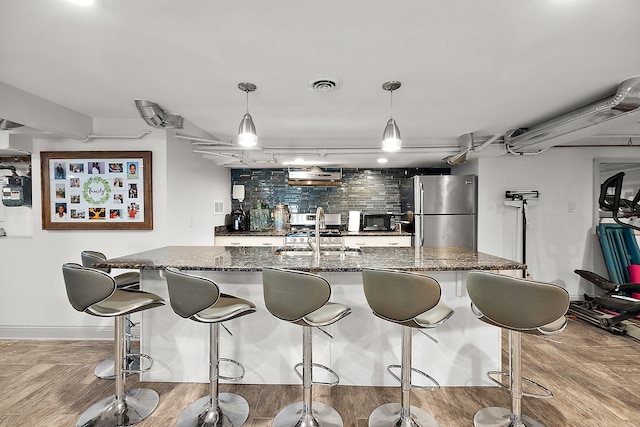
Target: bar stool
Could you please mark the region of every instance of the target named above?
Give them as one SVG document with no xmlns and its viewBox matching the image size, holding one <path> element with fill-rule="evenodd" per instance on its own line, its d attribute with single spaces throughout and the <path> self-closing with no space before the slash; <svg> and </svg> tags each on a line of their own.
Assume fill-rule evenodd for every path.
<svg viewBox="0 0 640 427">
<path fill-rule="evenodd" d="M 132 336 L 131 329 L 135 324 L 131 320 L 128 314 L 125 319 L 125 337 L 124 335 L 127 375 L 140 372 L 141 368 L 140 354 L 132 353 L 130 344 Z M 111 268 L 106 267 L 102 268 L 93 267 L 95 264 L 106 260 L 107 258 L 103 253 L 95 251 L 86 250 L 81 252 L 82 266 L 90 268 L 95 268 L 108 274 L 111 274 Z M 139 272 L 126 272 L 112 277 L 114 277 L 118 289 L 139 289 L 140 276 Z M 114 361 L 111 356 L 98 364 L 94 370 L 95 376 L 104 379 L 114 379 Z"/>
<path fill-rule="evenodd" d="M 143 388 L 125 390 L 125 381 L 126 373 L 124 347 L 124 324 L 126 315 L 164 305 L 164 300 L 155 294 L 136 290 L 126 290 L 118 289 L 114 278 L 104 272 L 74 263 L 66 263 L 62 267 L 67 296 L 74 309 L 99 317 L 113 317 L 115 321 L 114 336 L 114 360 L 119 361 L 115 366 L 115 375 L 116 393 L 94 404 L 85 411 L 77 422 L 77 427 L 97 426 L 130 426 L 138 423 L 150 415 L 158 405 L 159 395 L 154 390 Z"/>
<path fill-rule="evenodd" d="M 199 399 L 186 408 L 179 416 L 176 426 L 181 427 L 188 427 L 197 426 L 208 427 L 227 426 L 238 427 L 246 421 L 249 411 L 248 403 L 243 397 L 236 394 L 218 392 L 220 378 L 233 381 L 241 380 L 244 375 L 244 367 L 239 363 L 233 360 L 219 357 L 219 332 L 221 322 L 237 318 L 255 312 L 256 308 L 254 304 L 246 300 L 221 293 L 216 283 L 209 279 L 191 275 L 182 272 L 176 268 L 168 267 L 165 272 L 169 293 L 170 304 L 174 312 L 183 318 L 187 318 L 195 321 L 209 324 L 210 334 L 210 357 L 209 361 L 210 369 L 210 395 Z M 242 368 L 242 374 L 237 377 L 228 377 L 219 375 L 219 361 L 230 362 Z"/>
<path fill-rule="evenodd" d="M 320 402 L 312 401 L 312 384 L 336 385 L 339 381 L 338 375 L 328 367 L 312 362 L 312 328 L 331 325 L 349 314 L 352 309 L 341 304 L 329 302 L 331 294 L 331 287 L 325 279 L 317 275 L 304 272 L 264 267 L 263 272 L 263 293 L 267 310 L 277 318 L 303 327 L 303 362 L 295 365 L 294 370 L 303 382 L 303 401 L 291 404 L 280 411 L 273 420 L 272 427 L 285 427 L 343 426 L 342 418 L 334 408 Z M 322 369 L 330 373 L 334 381 L 327 383 L 313 382 L 312 377 L 312 366 Z M 298 370 L 302 366 L 302 373 Z"/>
<path fill-rule="evenodd" d="M 438 327 L 453 315 L 453 311 L 441 299 L 441 288 L 436 280 L 428 276 L 412 272 L 377 269 L 363 269 L 362 274 L 364 292 L 368 303 L 374 314 L 384 320 L 401 325 L 402 331 L 402 352 L 400 365 L 389 365 L 386 370 L 401 383 L 401 403 L 390 403 L 379 406 L 369 416 L 369 427 L 389 427 L 393 426 L 404 427 L 414 426 L 427 427 L 435 427 L 439 425 L 431 414 L 410 404 L 410 395 L 412 386 L 411 379 L 412 372 L 418 373 L 432 382 L 435 386 L 413 386 L 433 391 L 439 389 L 439 383 L 427 374 L 411 366 L 412 352 L 412 328 L 425 329 Z M 400 369 L 400 378 L 394 373 L 392 369 Z"/>
<path fill-rule="evenodd" d="M 566 327 L 567 321 L 565 315 L 569 306 L 569 296 L 566 290 L 555 285 L 517 278 L 487 272 L 471 271 L 467 278 L 467 290 L 472 302 L 472 308 L 481 321 L 507 330 L 509 337 L 509 372 L 490 371 L 488 375 L 490 379 L 510 392 L 511 408 L 490 407 L 479 410 L 474 417 L 474 426 L 512 426 L 517 427 L 544 426 L 540 422 L 522 414 L 521 403 L 522 396 L 542 398 L 552 398 L 552 392 L 532 380 L 521 377 L 521 334 L 525 333 L 545 336 L 559 333 Z M 522 387 L 522 380 L 542 390 L 541 394 L 524 393 Z M 495 378 L 498 374 L 509 378 L 509 385 L 505 384 Z"/>
</svg>

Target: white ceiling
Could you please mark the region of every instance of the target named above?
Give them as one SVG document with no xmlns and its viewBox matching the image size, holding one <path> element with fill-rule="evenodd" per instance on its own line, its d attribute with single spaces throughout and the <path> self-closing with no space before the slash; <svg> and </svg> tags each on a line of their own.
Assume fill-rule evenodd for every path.
<svg viewBox="0 0 640 427">
<path fill-rule="evenodd" d="M 376 166 L 375 160 L 383 155 L 389 159 L 388 167 L 446 166 L 441 159 L 458 151 L 458 136 L 472 132 L 477 145 L 512 128 L 526 127 L 613 94 L 619 82 L 640 74 L 640 0 L 553 0 L 416 0 L 398 1 L 364 0 L 339 1 L 251 0 L 96 0 L 93 7 L 82 7 L 65 0 L 0 0 L 0 82 L 91 118 L 139 118 L 133 99 L 150 99 L 221 141 L 232 141 L 245 110 L 246 95 L 237 88 L 238 82 L 254 82 L 258 90 L 249 95 L 249 108 L 257 129 L 261 152 L 226 151 L 227 155 L 243 156 L 244 163 L 230 162 L 226 166 L 264 167 L 254 160 L 276 159 L 275 167 L 297 156 L 314 164 L 353 167 Z M 401 131 L 405 150 L 387 155 L 380 150 L 380 137 L 391 112 L 389 94 L 380 87 L 388 80 L 399 80 L 403 86 L 393 94 L 393 114 Z M 627 144 L 630 135 L 639 135 L 633 143 L 640 144 L 640 113 L 626 126 L 617 126 L 606 133 L 622 133 L 622 138 L 587 138 L 579 143 Z M 320 92 L 309 89 L 309 82 L 328 76 L 342 82 L 338 91 Z M 0 112 L 10 121 L 11 111 L 0 98 Z M 484 152 L 503 153 L 497 144 Z M 215 154 L 214 161 L 224 163 L 226 158 Z M 140 131 L 150 129 L 140 118 Z M 32 126 L 23 113 L 21 123 Z"/>
</svg>

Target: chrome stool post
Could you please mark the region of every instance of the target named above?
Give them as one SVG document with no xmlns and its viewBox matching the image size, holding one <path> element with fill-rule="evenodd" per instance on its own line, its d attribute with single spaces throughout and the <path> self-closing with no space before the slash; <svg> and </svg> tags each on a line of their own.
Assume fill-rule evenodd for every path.
<svg viewBox="0 0 640 427">
<path fill-rule="evenodd" d="M 114 359 L 122 362 L 114 364 L 115 372 L 114 376 L 116 388 L 115 395 L 107 397 L 88 408 L 81 416 L 77 423 L 77 427 L 110 426 L 132 426 L 147 418 L 155 409 L 159 402 L 159 396 L 156 391 L 145 388 L 125 389 L 126 370 L 124 365 L 126 361 L 125 356 L 124 329 L 125 316 L 116 316 L 115 321 L 115 352 Z"/>
<path fill-rule="evenodd" d="M 242 396 L 232 393 L 219 393 L 219 379 L 238 381 L 244 377 L 244 367 L 234 360 L 219 357 L 219 344 L 220 326 L 225 327 L 222 322 L 255 312 L 255 305 L 243 299 L 220 293 L 218 286 L 211 280 L 206 278 L 187 274 L 173 267 L 168 267 L 165 272 L 168 287 L 171 306 L 175 313 L 182 317 L 199 322 L 209 324 L 209 376 L 210 390 L 209 395 L 201 398 L 192 403 L 179 414 L 176 427 L 239 427 L 248 419 L 249 407 L 247 402 Z M 221 361 L 230 362 L 240 367 L 242 371 L 241 375 L 233 377 L 220 375 L 219 365 Z"/>
<path fill-rule="evenodd" d="M 141 368 L 141 356 L 146 359 L 152 362 L 152 360 L 149 356 L 131 352 L 131 339 L 133 336 L 130 329 L 135 325 L 131 320 L 131 316 L 126 314 L 126 319 L 124 331 L 125 347 L 125 370 L 127 375 L 144 372 L 150 368 L 144 369 Z M 125 272 L 114 277 L 118 289 L 127 289 L 132 290 L 140 288 L 139 283 L 139 272 Z M 109 357 L 98 364 L 94 370 L 94 375 L 99 378 L 112 380 L 116 377 L 113 357 Z M 103 253 L 96 251 L 86 250 L 81 252 L 82 266 L 90 268 L 94 268 L 95 264 L 106 260 L 107 258 Z M 95 268 L 110 275 L 111 268 Z"/>
<path fill-rule="evenodd" d="M 240 426 L 248 419 L 249 407 L 248 403 L 242 396 L 232 393 L 219 393 L 219 379 L 240 380 L 244 375 L 235 378 L 221 376 L 219 372 L 219 361 L 228 359 L 219 358 L 219 335 L 220 323 L 211 323 L 209 327 L 210 331 L 210 357 L 209 368 L 210 394 L 197 400 L 184 409 L 177 420 L 176 427 L 215 426 Z"/>
<path fill-rule="evenodd" d="M 313 400 L 312 384 L 336 385 L 339 380 L 337 374 L 327 367 L 312 362 L 312 328 L 319 328 L 333 324 L 350 313 L 351 309 L 341 304 L 329 302 L 331 291 L 329 283 L 323 278 L 314 274 L 298 271 L 264 267 L 263 272 L 263 288 L 266 308 L 277 318 L 303 327 L 303 362 L 295 365 L 294 370 L 303 381 L 303 400 L 289 405 L 280 411 L 273 420 L 272 427 L 343 427 L 342 417 L 333 407 Z M 326 370 L 335 380 L 328 382 L 313 382 L 313 366 Z M 302 374 L 297 370 L 302 366 Z"/>
<path fill-rule="evenodd" d="M 155 294 L 143 291 L 118 289 L 115 279 L 105 272 L 73 263 L 63 264 L 63 274 L 68 298 L 74 309 L 96 316 L 114 318 L 114 354 L 115 394 L 99 401 L 87 409 L 78 420 L 77 427 L 95 427 L 132 426 L 142 421 L 154 411 L 159 401 L 159 394 L 152 389 L 140 388 L 125 390 L 126 366 L 126 354 L 125 329 L 126 315 L 136 312 L 164 305 L 164 300 Z"/>
<path fill-rule="evenodd" d="M 544 427 L 544 423 L 522 414 L 522 397 L 549 398 L 553 396 L 549 390 L 537 383 L 522 377 L 522 334 L 549 335 L 561 332 L 567 324 L 565 316 L 569 306 L 569 297 L 567 291 L 555 285 L 505 276 L 493 273 L 473 271 L 469 273 L 467 280 L 467 289 L 472 302 L 472 309 L 478 318 L 486 323 L 507 330 L 509 339 L 509 372 L 489 371 L 488 375 L 491 380 L 510 392 L 510 408 L 490 407 L 480 409 L 474 416 L 474 427 Z M 523 381 L 542 390 L 543 394 L 523 393 Z M 508 376 L 508 385 L 494 378 L 495 375 Z"/>
<path fill-rule="evenodd" d="M 374 314 L 386 321 L 399 324 L 401 328 L 401 365 L 388 365 L 387 370 L 401 385 L 401 402 L 384 404 L 378 407 L 369 415 L 368 427 L 438 427 L 439 425 L 433 416 L 420 408 L 411 405 L 411 391 L 413 387 L 435 391 L 439 389 L 439 384 L 435 379 L 412 366 L 412 329 L 434 328 L 442 324 L 453 315 L 453 311 L 440 300 L 440 285 L 435 279 L 416 273 L 377 269 L 362 269 L 363 287 L 367 301 Z M 412 373 L 417 373 L 432 382 L 434 386 L 412 386 Z M 400 368 L 400 377 L 396 375 L 392 368 Z M 427 334 L 427 338 L 434 339 Z"/>
</svg>

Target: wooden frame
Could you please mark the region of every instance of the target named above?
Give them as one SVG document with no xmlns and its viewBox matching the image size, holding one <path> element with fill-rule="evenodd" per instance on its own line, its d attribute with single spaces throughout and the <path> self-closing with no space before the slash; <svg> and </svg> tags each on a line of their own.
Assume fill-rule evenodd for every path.
<svg viewBox="0 0 640 427">
<path fill-rule="evenodd" d="M 41 152 L 42 229 L 53 230 L 153 230 L 152 174 L 151 151 L 57 151 L 55 152 Z"/>
</svg>

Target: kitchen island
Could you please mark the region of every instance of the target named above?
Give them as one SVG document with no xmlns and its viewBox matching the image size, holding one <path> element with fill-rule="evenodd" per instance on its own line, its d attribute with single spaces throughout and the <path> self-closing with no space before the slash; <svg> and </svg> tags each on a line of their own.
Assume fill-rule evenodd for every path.
<svg viewBox="0 0 640 427">
<path fill-rule="evenodd" d="M 214 280 L 223 292 L 251 300 L 258 308 L 257 313 L 224 323 L 234 335 L 221 334 L 221 356 L 234 359 L 244 364 L 247 371 L 242 383 L 255 384 L 298 384 L 299 380 L 291 367 L 302 359 L 302 332 L 300 327 L 280 321 L 268 313 L 263 302 L 261 269 L 265 266 L 287 268 L 320 274 L 332 284 L 332 301 L 344 303 L 352 308 L 352 313 L 344 319 L 327 328 L 333 339 L 319 331 L 314 331 L 314 361 L 332 367 L 340 376 L 342 385 L 398 385 L 386 372 L 386 366 L 400 361 L 400 327 L 375 317 L 367 305 L 362 288 L 361 272 L 363 268 L 386 268 L 427 273 L 441 283 L 442 299 L 456 312 L 445 324 L 429 332 L 436 342 L 417 334 L 413 344 L 413 366 L 435 377 L 444 386 L 474 386 L 491 384 L 486 378 L 486 371 L 501 368 L 501 336 L 499 330 L 476 319 L 472 313 L 465 286 L 467 272 L 471 270 L 487 270 L 521 277 L 526 266 L 517 262 L 461 248 L 364 248 L 359 251 L 345 251 L 320 256 L 281 252 L 271 247 L 170 246 L 108 260 L 98 266 L 120 269 L 140 269 L 142 289 L 159 294 L 167 300 L 167 306 L 142 312 L 140 349 L 155 359 L 153 368 L 142 375 L 142 380 L 178 382 L 208 382 L 208 326 L 178 317 L 170 308 L 163 269 L 173 266 Z"/>
</svg>

